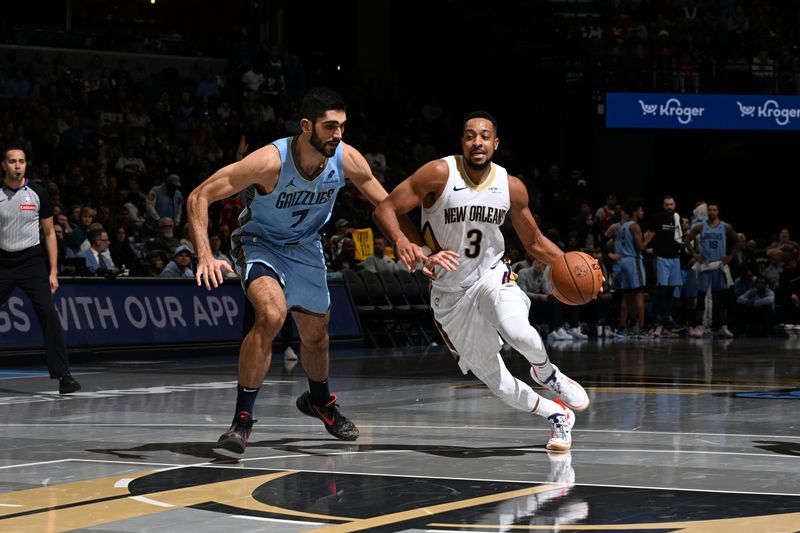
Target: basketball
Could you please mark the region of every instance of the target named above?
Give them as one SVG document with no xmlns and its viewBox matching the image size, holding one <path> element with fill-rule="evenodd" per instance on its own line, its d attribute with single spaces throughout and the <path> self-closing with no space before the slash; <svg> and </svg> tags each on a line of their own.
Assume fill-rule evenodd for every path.
<svg viewBox="0 0 800 533">
<path fill-rule="evenodd" d="M 585 253 L 577 251 L 569 251 L 554 261 L 549 270 L 548 279 L 553 295 L 560 301 L 568 305 L 582 305 L 592 300 L 600 291 L 603 281 L 602 271 L 596 259 Z"/>
</svg>

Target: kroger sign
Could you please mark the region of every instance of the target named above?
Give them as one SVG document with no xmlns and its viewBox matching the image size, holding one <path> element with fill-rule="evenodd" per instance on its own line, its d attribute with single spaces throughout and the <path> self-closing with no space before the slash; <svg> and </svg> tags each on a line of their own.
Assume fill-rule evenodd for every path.
<svg viewBox="0 0 800 533">
<path fill-rule="evenodd" d="M 606 104 L 606 127 L 611 128 L 725 129 L 740 130 L 800 130 L 800 96 L 751 95 L 683 94 L 638 93 L 607 93 Z"/>
</svg>

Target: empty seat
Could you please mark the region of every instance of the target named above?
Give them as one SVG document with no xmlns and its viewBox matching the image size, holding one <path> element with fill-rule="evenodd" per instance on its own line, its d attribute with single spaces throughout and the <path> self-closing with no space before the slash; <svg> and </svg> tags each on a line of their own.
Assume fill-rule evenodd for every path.
<svg viewBox="0 0 800 533">
<path fill-rule="evenodd" d="M 423 295 L 423 292 L 417 280 L 413 274 L 404 269 L 400 269 L 394 273 L 401 285 L 406 299 L 414 312 L 426 312 L 430 309 Z"/>
<path fill-rule="evenodd" d="M 428 304 L 430 303 L 430 292 L 431 286 L 430 284 L 431 280 L 420 270 L 416 270 L 413 274 L 417 282 L 421 292 L 421 294 L 425 302 Z"/>
<path fill-rule="evenodd" d="M 378 342 L 373 333 L 377 316 L 376 308 L 372 303 L 368 294 L 367 289 L 359 275 L 354 270 L 344 269 L 341 273 L 356 310 L 362 330 L 373 346 L 378 346 Z"/>
<path fill-rule="evenodd" d="M 395 313 L 401 313 L 406 314 L 411 312 L 412 308 L 407 300 L 403 287 L 395 273 L 390 271 L 381 271 L 376 274 L 386 290 L 386 297 L 392 305 Z"/>
</svg>

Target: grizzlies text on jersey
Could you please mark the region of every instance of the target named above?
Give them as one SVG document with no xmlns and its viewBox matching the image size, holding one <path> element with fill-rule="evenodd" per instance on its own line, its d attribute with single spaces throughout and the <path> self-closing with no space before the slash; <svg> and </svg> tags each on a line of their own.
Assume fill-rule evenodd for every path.
<svg viewBox="0 0 800 533">
<path fill-rule="evenodd" d="M 279 151 L 282 163 L 279 178 L 274 190 L 267 194 L 260 194 L 254 186 L 243 192 L 243 209 L 239 217 L 240 229 L 233 233 L 251 234 L 274 244 L 293 245 L 319 240 L 319 231 L 330 217 L 338 191 L 346 184 L 342 169 L 342 156 L 343 146 L 339 143 L 333 156 L 325 161 L 324 169 L 315 177 L 309 177 L 296 162 L 295 148 L 296 138 L 289 137 L 272 142 Z"/>
</svg>

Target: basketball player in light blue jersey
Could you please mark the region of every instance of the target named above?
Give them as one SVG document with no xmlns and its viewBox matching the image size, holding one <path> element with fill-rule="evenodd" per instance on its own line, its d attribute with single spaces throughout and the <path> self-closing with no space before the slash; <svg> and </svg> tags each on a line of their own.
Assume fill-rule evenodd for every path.
<svg viewBox="0 0 800 533">
<path fill-rule="evenodd" d="M 707 205 L 707 220 L 695 224 L 686 238 L 685 243 L 692 253 L 696 262 L 701 264 L 698 280 L 698 315 L 702 316 L 704 310 L 706 292 L 710 290 L 712 294 L 712 326 L 720 337 L 734 337 L 725 322 L 729 303 L 728 289 L 732 284 L 731 275 L 727 265 L 732 261 L 740 244 L 737 233 L 730 224 L 724 222 L 719 219 L 719 207 L 717 203 L 709 201 Z M 728 241 L 733 245 L 728 252 Z"/>
<path fill-rule="evenodd" d="M 629 313 L 635 319 L 639 333 L 643 332 L 645 319 L 645 308 L 644 304 L 646 287 L 646 281 L 644 265 L 641 253 L 645 250 L 654 235 L 653 231 L 642 232 L 641 224 L 644 214 L 641 200 L 633 199 L 626 203 L 622 211 L 622 220 L 616 226 L 615 230 L 610 230 L 607 236 L 614 237 L 615 251 L 619 258 L 613 269 L 612 280 L 613 287 L 623 295 L 624 303 L 621 307 L 620 318 L 620 336 L 625 336 L 625 330 Z"/>
<path fill-rule="evenodd" d="M 232 235 L 232 253 L 247 296 L 255 311 L 255 322 L 241 344 L 239 360 L 237 402 L 232 426 L 219 438 L 218 447 L 234 453 L 243 453 L 254 421 L 252 416 L 256 395 L 270 365 L 272 344 L 290 309 L 300 335 L 302 364 L 309 381 L 309 390 L 298 398 L 297 407 L 305 414 L 322 420 L 328 432 L 339 439 L 354 440 L 360 435 L 357 427 L 337 410 L 336 398 L 328 389 L 329 362 L 328 327 L 330 300 L 326 279 L 326 269 L 319 231 L 330 217 L 338 191 L 349 178 L 372 204 L 377 205 L 388 194 L 373 175 L 367 162 L 360 152 L 342 140 L 346 119 L 345 101 L 336 93 L 326 88 L 315 88 L 305 95 L 300 106 L 302 132 L 295 137 L 280 139 L 217 171 L 191 193 L 187 202 L 190 227 L 198 258 L 196 282 L 210 289 L 222 283 L 224 271 L 232 270 L 227 263 L 212 257 L 207 236 L 208 205 L 243 191 L 244 207 L 239 219 L 240 228 Z M 412 223 L 407 218 L 403 223 L 415 231 Z"/>
</svg>

